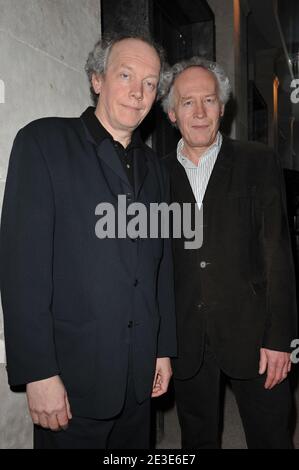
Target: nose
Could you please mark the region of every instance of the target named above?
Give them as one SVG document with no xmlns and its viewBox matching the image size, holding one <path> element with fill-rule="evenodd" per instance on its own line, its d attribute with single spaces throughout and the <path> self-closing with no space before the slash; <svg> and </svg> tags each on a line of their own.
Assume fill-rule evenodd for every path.
<svg viewBox="0 0 299 470">
<path fill-rule="evenodd" d="M 200 99 L 198 102 L 197 100 L 194 110 L 194 116 L 196 117 L 200 117 L 200 118 L 205 116 L 205 108 L 203 103 Z"/>
<path fill-rule="evenodd" d="M 138 81 L 134 81 L 132 84 L 130 92 L 131 96 L 135 98 L 136 100 L 141 101 L 143 98 L 143 83 Z"/>
</svg>

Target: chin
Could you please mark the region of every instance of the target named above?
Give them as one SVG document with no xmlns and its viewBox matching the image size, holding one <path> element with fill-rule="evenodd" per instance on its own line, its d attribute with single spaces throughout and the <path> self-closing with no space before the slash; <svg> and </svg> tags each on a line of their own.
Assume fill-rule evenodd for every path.
<svg viewBox="0 0 299 470">
<path fill-rule="evenodd" d="M 140 122 L 141 121 L 132 120 L 128 120 L 122 123 L 124 127 L 128 127 L 130 128 L 134 127 L 134 128 L 138 126 Z"/>
<path fill-rule="evenodd" d="M 125 121 L 127 122 L 122 122 L 120 123 L 122 128 L 125 130 L 129 130 L 133 131 L 134 130 L 138 127 L 139 123 L 140 122 L 132 121 Z"/>
<path fill-rule="evenodd" d="M 201 140 L 199 141 L 194 141 L 193 145 L 195 146 L 193 147 L 207 147 L 211 145 L 211 141 L 209 140 Z"/>
<path fill-rule="evenodd" d="M 210 146 L 214 142 L 215 138 L 210 135 L 205 135 L 200 137 L 198 135 L 196 139 L 195 137 L 193 140 L 195 145 L 198 146 Z"/>
</svg>

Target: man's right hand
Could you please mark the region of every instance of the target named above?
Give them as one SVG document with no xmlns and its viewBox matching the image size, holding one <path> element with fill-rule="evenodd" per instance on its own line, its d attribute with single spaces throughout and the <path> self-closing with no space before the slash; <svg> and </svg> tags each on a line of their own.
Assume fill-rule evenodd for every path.
<svg viewBox="0 0 299 470">
<path fill-rule="evenodd" d="M 72 418 L 70 407 L 65 388 L 59 376 L 55 376 L 42 380 L 28 383 L 26 388 L 29 410 L 34 424 L 56 431 L 67 428 L 69 419 Z"/>
</svg>

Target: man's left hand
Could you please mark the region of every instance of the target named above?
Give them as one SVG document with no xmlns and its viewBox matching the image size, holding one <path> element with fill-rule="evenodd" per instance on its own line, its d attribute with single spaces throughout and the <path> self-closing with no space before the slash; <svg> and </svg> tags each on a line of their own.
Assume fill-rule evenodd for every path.
<svg viewBox="0 0 299 470">
<path fill-rule="evenodd" d="M 272 389 L 276 385 L 282 382 L 287 376 L 291 369 L 291 365 L 290 354 L 286 352 L 277 351 L 271 350 L 265 348 L 261 348 L 260 353 L 259 374 L 262 375 L 267 371 L 267 376 L 266 381 L 264 387 L 267 389 Z"/>
<path fill-rule="evenodd" d="M 157 358 L 156 363 L 155 377 L 154 378 L 152 393 L 152 398 L 160 396 L 167 392 L 168 387 L 170 379 L 172 375 L 172 370 L 171 366 L 170 359 L 166 357 L 167 358 Z"/>
</svg>

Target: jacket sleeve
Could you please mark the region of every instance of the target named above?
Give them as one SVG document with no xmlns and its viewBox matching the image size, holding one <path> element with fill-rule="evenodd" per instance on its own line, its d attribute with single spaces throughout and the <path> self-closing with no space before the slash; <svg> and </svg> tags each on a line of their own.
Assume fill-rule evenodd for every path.
<svg viewBox="0 0 299 470">
<path fill-rule="evenodd" d="M 290 351 L 290 344 L 293 339 L 297 337 L 297 319 L 296 296 L 296 288 L 292 253 L 288 226 L 288 222 L 286 208 L 286 200 L 283 176 L 277 156 L 273 152 L 269 155 L 267 172 L 264 189 L 264 205 L 263 209 L 264 219 L 264 235 L 265 257 L 267 273 L 267 321 L 263 343 L 263 347 L 270 349 L 287 352 Z"/>
<path fill-rule="evenodd" d="M 171 239 L 169 235 L 169 238 L 163 238 L 163 255 L 159 266 L 158 285 L 158 300 L 160 316 L 161 317 L 158 341 L 158 346 L 157 357 L 176 357 L 177 353 L 176 324 L 174 298 L 174 281 L 173 260 Z M 170 183 L 166 168 L 162 166 L 163 184 L 163 202 L 170 203 Z"/>
<path fill-rule="evenodd" d="M 52 283 L 53 239 L 55 215 L 53 192 L 49 172 L 44 157 L 31 128 L 28 126 L 19 132 L 15 140 L 10 158 L 2 212 L 0 240 L 0 282 L 4 322 L 8 377 L 10 385 L 19 385 L 46 378 L 59 373 L 55 355 L 55 348 L 53 332 L 53 322 L 51 313 Z"/>
</svg>

